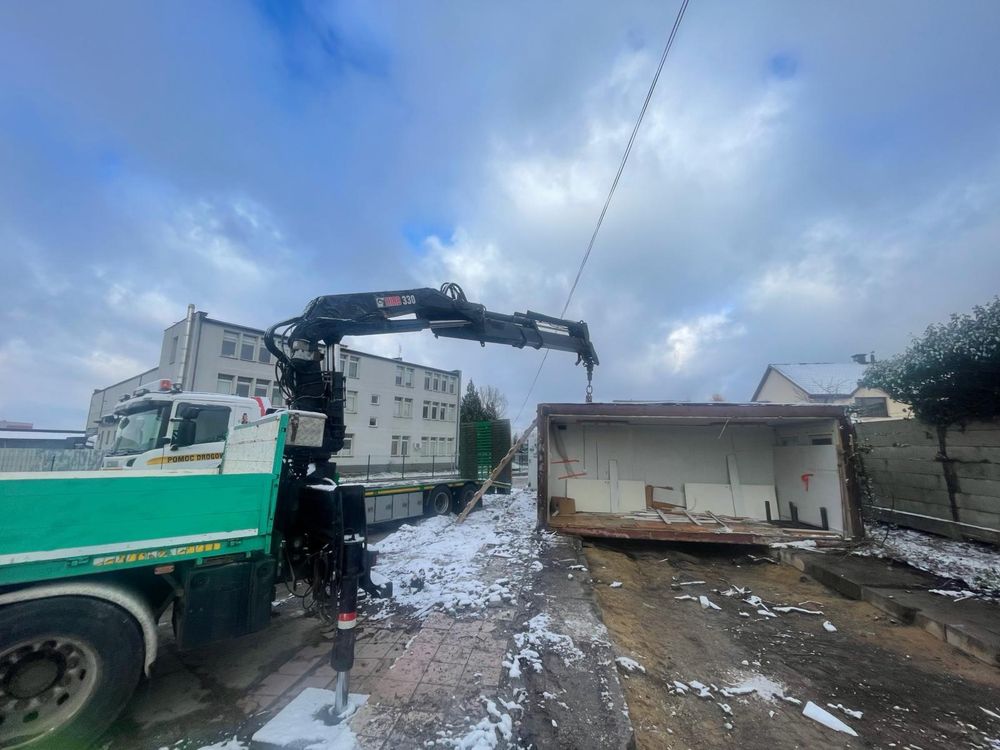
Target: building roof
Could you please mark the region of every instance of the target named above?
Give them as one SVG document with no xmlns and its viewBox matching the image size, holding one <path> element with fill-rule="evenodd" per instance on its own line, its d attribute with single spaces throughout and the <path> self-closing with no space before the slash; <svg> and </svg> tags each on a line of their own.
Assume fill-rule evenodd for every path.
<svg viewBox="0 0 1000 750">
<path fill-rule="evenodd" d="M 786 363 L 770 364 L 769 367 L 774 369 L 804 391 L 810 396 L 849 396 L 855 392 L 868 365 L 851 362 L 852 363 Z"/>
</svg>

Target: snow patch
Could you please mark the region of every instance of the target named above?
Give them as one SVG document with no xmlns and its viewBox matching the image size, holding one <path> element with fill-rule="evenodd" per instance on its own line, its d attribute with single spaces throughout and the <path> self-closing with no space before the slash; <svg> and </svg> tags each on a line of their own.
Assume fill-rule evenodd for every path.
<svg viewBox="0 0 1000 750">
<path fill-rule="evenodd" d="M 817 545 L 815 540 L 799 540 L 801 541 L 787 542 L 777 542 L 769 544 L 770 548 L 779 549 L 793 548 L 804 549 L 815 549 Z"/>
<path fill-rule="evenodd" d="M 615 659 L 618 666 L 630 673 L 637 671 L 645 673 L 646 669 L 638 662 L 628 657 L 620 656 Z"/>
<path fill-rule="evenodd" d="M 405 524 L 370 548 L 380 554 L 375 571 L 393 582 L 393 598 L 372 600 L 371 620 L 387 618 L 399 608 L 407 608 L 412 616 L 422 618 L 432 611 L 441 610 L 454 614 L 474 611 L 514 600 L 515 582 L 507 578 L 487 584 L 480 572 L 489 559 L 488 549 L 503 550 L 502 556 L 526 562 L 535 562 L 544 539 L 534 533 L 536 518 L 534 495 L 524 490 L 516 490 L 507 496 L 485 496 L 483 511 L 471 514 L 463 524 L 456 524 L 453 517 L 441 516 L 426 519 L 418 525 Z M 514 567 L 523 575 L 527 569 Z"/>
<path fill-rule="evenodd" d="M 353 750 L 358 747 L 356 738 L 346 720 L 332 726 L 322 719 L 322 713 L 334 704 L 335 696 L 334 691 L 307 687 L 273 718 L 253 735 L 252 742 L 282 747 L 293 744 L 306 750 Z M 345 719 L 354 714 L 368 699 L 367 695 L 350 694 Z"/>
<path fill-rule="evenodd" d="M 197 750 L 248 750 L 248 746 L 244 743 L 235 737 L 209 745 L 203 746 Z"/>
<path fill-rule="evenodd" d="M 967 589 L 996 598 L 1000 597 L 1000 553 L 994 548 L 985 544 L 952 540 L 909 529 L 896 528 L 883 524 L 873 524 L 866 527 L 868 539 L 885 541 L 881 546 L 876 543 L 851 553 L 855 555 L 894 559 L 934 575 L 960 581 Z"/>
</svg>

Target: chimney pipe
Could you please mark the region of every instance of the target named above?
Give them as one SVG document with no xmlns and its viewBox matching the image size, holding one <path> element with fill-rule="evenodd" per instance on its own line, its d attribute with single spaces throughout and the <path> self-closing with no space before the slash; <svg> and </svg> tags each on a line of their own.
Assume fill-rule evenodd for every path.
<svg viewBox="0 0 1000 750">
<path fill-rule="evenodd" d="M 190 303 L 187 307 L 187 311 L 183 346 L 181 350 L 180 360 L 178 364 L 178 376 L 179 384 L 182 389 L 187 386 L 186 377 L 186 368 L 189 357 L 191 342 L 191 337 L 195 312 L 195 305 Z"/>
</svg>

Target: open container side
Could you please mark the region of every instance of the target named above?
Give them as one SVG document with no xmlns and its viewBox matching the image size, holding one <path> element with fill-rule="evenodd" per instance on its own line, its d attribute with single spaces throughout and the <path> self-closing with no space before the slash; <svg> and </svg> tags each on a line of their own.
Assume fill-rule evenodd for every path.
<svg viewBox="0 0 1000 750">
<path fill-rule="evenodd" d="M 587 536 L 763 544 L 807 538 L 826 539 L 854 538 L 862 535 L 855 478 L 850 475 L 846 457 L 854 434 L 843 407 L 822 405 L 647 403 L 615 403 L 607 404 L 543 404 L 539 405 L 538 483 L 539 493 L 538 520 L 541 527 Z"/>
</svg>

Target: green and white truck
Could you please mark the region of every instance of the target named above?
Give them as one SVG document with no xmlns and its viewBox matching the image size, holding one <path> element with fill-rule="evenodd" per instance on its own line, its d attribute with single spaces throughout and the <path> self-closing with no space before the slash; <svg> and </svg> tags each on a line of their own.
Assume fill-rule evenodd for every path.
<svg viewBox="0 0 1000 750">
<path fill-rule="evenodd" d="M 358 514 L 363 488 L 336 487 L 327 480 L 315 485 L 289 474 L 287 459 L 296 452 L 321 444 L 324 415 L 293 411 L 274 414 L 233 429 L 218 468 L 169 471 L 0 473 L 0 509 L 5 520 L 0 529 L 0 748 L 86 748 L 114 719 L 157 656 L 157 621 L 171 607 L 178 647 L 185 649 L 259 630 L 268 623 L 276 579 L 310 580 L 327 600 L 336 603 L 338 579 L 314 580 L 312 561 L 331 557 L 341 569 L 348 541 L 356 542 L 364 554 L 364 513 Z M 354 585 L 371 589 L 365 553 Z"/>
</svg>

